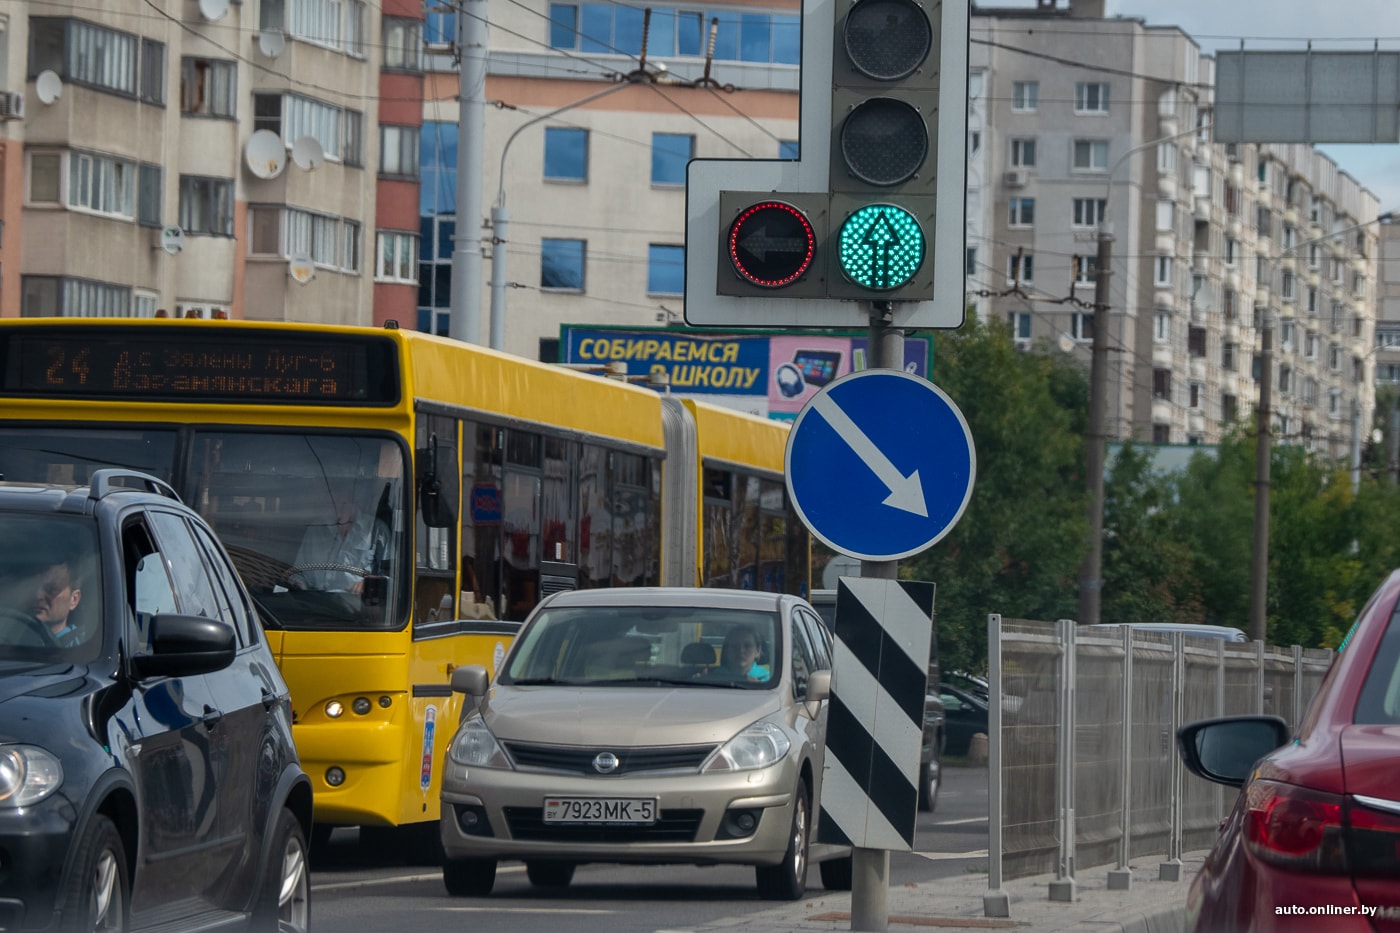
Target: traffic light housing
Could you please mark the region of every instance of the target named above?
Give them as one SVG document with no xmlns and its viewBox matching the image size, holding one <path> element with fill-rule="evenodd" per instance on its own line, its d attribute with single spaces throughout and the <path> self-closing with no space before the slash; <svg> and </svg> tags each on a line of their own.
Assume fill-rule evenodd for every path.
<svg viewBox="0 0 1400 933">
<path fill-rule="evenodd" d="M 936 215 L 941 0 L 926 5 L 915 0 L 836 0 L 833 42 L 829 176 L 828 297 L 896 301 L 932 300 L 934 282 L 932 252 Z"/>
</svg>

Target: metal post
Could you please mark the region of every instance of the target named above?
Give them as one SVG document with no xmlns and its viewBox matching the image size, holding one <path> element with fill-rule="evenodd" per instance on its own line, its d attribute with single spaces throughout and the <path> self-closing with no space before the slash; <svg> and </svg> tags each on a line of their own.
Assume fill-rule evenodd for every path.
<svg viewBox="0 0 1400 933">
<path fill-rule="evenodd" d="M 1255 652 L 1256 691 L 1254 715 L 1265 715 L 1265 641 L 1256 639 L 1253 643 Z"/>
<path fill-rule="evenodd" d="M 482 259 L 481 246 L 483 147 L 488 41 L 486 0 L 462 0 L 458 14 L 459 102 L 456 219 L 454 241 L 449 332 L 452 338 L 470 343 L 480 343 L 480 307 L 482 295 Z"/>
<path fill-rule="evenodd" d="M 1361 471 L 1361 409 L 1360 400 L 1357 396 L 1353 401 L 1352 407 L 1350 460 L 1351 482 L 1353 497 L 1357 494 L 1359 490 Z"/>
<path fill-rule="evenodd" d="M 1076 826 L 1075 819 L 1075 753 L 1076 705 L 1075 620 L 1060 619 L 1056 624 L 1058 638 L 1061 648 L 1059 688 L 1060 732 L 1057 748 L 1057 788 L 1059 840 L 1059 853 L 1056 877 L 1049 885 L 1049 900 L 1071 902 L 1075 901 L 1076 885 L 1074 874 Z"/>
<path fill-rule="evenodd" d="M 1003 716 L 1003 698 L 1006 694 L 1001 653 L 1001 632 L 1002 616 L 991 613 L 988 617 L 989 736 L 988 785 L 989 816 L 988 827 L 988 890 L 984 897 L 984 917 L 1009 917 L 1009 895 L 1002 889 L 1003 863 L 1002 856 L 1003 832 L 1002 722 Z"/>
<path fill-rule="evenodd" d="M 1130 859 L 1132 824 L 1132 737 L 1133 664 L 1134 656 L 1133 629 L 1129 626 L 1123 626 L 1121 632 L 1123 645 L 1122 708 L 1120 774 L 1121 789 L 1120 800 L 1120 837 L 1118 867 L 1108 872 L 1108 886 L 1110 890 L 1130 890 L 1132 878 Z"/>
<path fill-rule="evenodd" d="M 1261 374 L 1259 382 L 1259 401 L 1257 410 L 1254 519 L 1250 586 L 1249 638 L 1262 640 L 1266 637 L 1271 448 L 1271 426 L 1272 348 L 1273 320 L 1267 310 L 1263 316 L 1261 335 Z"/>
<path fill-rule="evenodd" d="M 852 861 L 851 930 L 884 933 L 888 928 L 889 853 L 887 849 L 853 848 Z M 903 369 L 904 337 L 902 330 L 890 327 L 892 313 L 889 302 L 868 302 L 870 327 L 868 340 L 871 369 Z M 898 578 L 898 561 L 861 561 L 861 577 L 894 580 Z"/>
<path fill-rule="evenodd" d="M 1159 865 L 1159 881 L 1180 881 L 1182 877 L 1182 866 L 1181 857 L 1183 812 L 1182 799 L 1183 769 L 1180 758 L 1172 747 L 1169 758 L 1170 782 L 1169 830 L 1167 859 Z M 1173 655 L 1172 678 L 1172 704 L 1170 734 L 1174 738 L 1181 727 L 1184 714 L 1184 703 L 1185 645 L 1183 632 L 1173 632 L 1171 637 Z"/>
<path fill-rule="evenodd" d="M 1393 388 L 1390 401 L 1388 444 L 1388 467 L 1390 485 L 1394 486 L 1400 483 L 1400 408 L 1397 408 L 1397 401 L 1400 401 L 1400 389 Z"/>
<path fill-rule="evenodd" d="M 492 244 L 489 325 L 489 344 L 493 349 L 502 350 L 504 335 L 504 308 L 507 272 L 507 253 L 509 214 L 504 203 L 498 203 L 491 208 L 492 232 Z"/>
<path fill-rule="evenodd" d="M 1304 710 L 1303 681 L 1302 671 L 1303 665 L 1302 647 L 1298 645 L 1292 645 L 1293 673 L 1293 690 L 1294 694 L 1293 711 L 1293 721 L 1289 723 L 1290 729 L 1296 729 L 1301 722 Z"/>
<path fill-rule="evenodd" d="M 1091 362 L 1089 420 L 1087 435 L 1086 484 L 1089 501 L 1089 549 L 1080 571 L 1078 602 L 1078 621 L 1082 624 L 1097 624 L 1100 620 L 1104 480 L 1106 399 L 1108 367 L 1109 307 L 1110 268 L 1113 236 L 1111 228 L 1107 223 L 1100 225 L 1098 236 L 1094 321 Z"/>
</svg>

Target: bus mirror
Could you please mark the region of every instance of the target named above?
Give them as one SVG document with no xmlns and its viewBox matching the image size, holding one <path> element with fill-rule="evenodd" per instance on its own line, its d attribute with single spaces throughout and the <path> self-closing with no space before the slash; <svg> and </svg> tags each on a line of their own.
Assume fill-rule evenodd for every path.
<svg viewBox="0 0 1400 933">
<path fill-rule="evenodd" d="M 460 500 L 460 483 L 455 446 L 448 442 L 440 442 L 435 434 L 430 438 L 428 447 L 417 450 L 420 507 L 424 523 L 429 527 L 440 528 L 450 528 L 455 526 Z"/>
</svg>

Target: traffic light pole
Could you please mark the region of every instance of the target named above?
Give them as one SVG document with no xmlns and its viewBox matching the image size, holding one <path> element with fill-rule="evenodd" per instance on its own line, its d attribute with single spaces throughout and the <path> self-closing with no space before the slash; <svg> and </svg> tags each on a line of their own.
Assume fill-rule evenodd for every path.
<svg viewBox="0 0 1400 933">
<path fill-rule="evenodd" d="M 855 848 L 852 854 L 851 930 L 884 933 L 888 928 L 889 851 L 885 849 Z M 891 326 L 892 307 L 889 301 L 870 301 L 861 303 L 869 312 L 869 327 L 868 344 L 871 369 L 902 370 L 904 357 L 904 332 Z M 861 561 L 861 577 L 894 580 L 898 577 L 898 561 L 866 561 Z"/>
</svg>

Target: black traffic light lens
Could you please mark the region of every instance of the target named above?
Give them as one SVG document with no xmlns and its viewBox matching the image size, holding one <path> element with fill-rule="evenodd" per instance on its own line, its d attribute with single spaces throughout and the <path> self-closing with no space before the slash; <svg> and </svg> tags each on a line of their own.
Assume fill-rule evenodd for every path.
<svg viewBox="0 0 1400 933">
<path fill-rule="evenodd" d="M 751 205 L 740 213 L 730 226 L 727 237 L 727 250 L 735 272 L 752 284 L 766 288 L 779 288 L 792 284 L 810 268 L 816 249 L 815 231 L 804 214 L 794 206 L 781 201 L 766 201 Z"/>
<path fill-rule="evenodd" d="M 906 102 L 889 98 L 871 98 L 853 109 L 842 124 L 840 135 L 840 146 L 845 163 L 852 174 L 866 183 L 876 185 L 895 185 L 911 179 L 919 170 L 928 156 L 928 128 L 920 112 Z"/>
<path fill-rule="evenodd" d="M 868 77 L 888 81 L 897 80 L 911 74 L 923 64 L 932 47 L 933 33 L 928 17 L 922 8 L 910 0 L 858 0 L 846 15 L 844 30 L 846 50 L 852 65 Z"/>
</svg>

